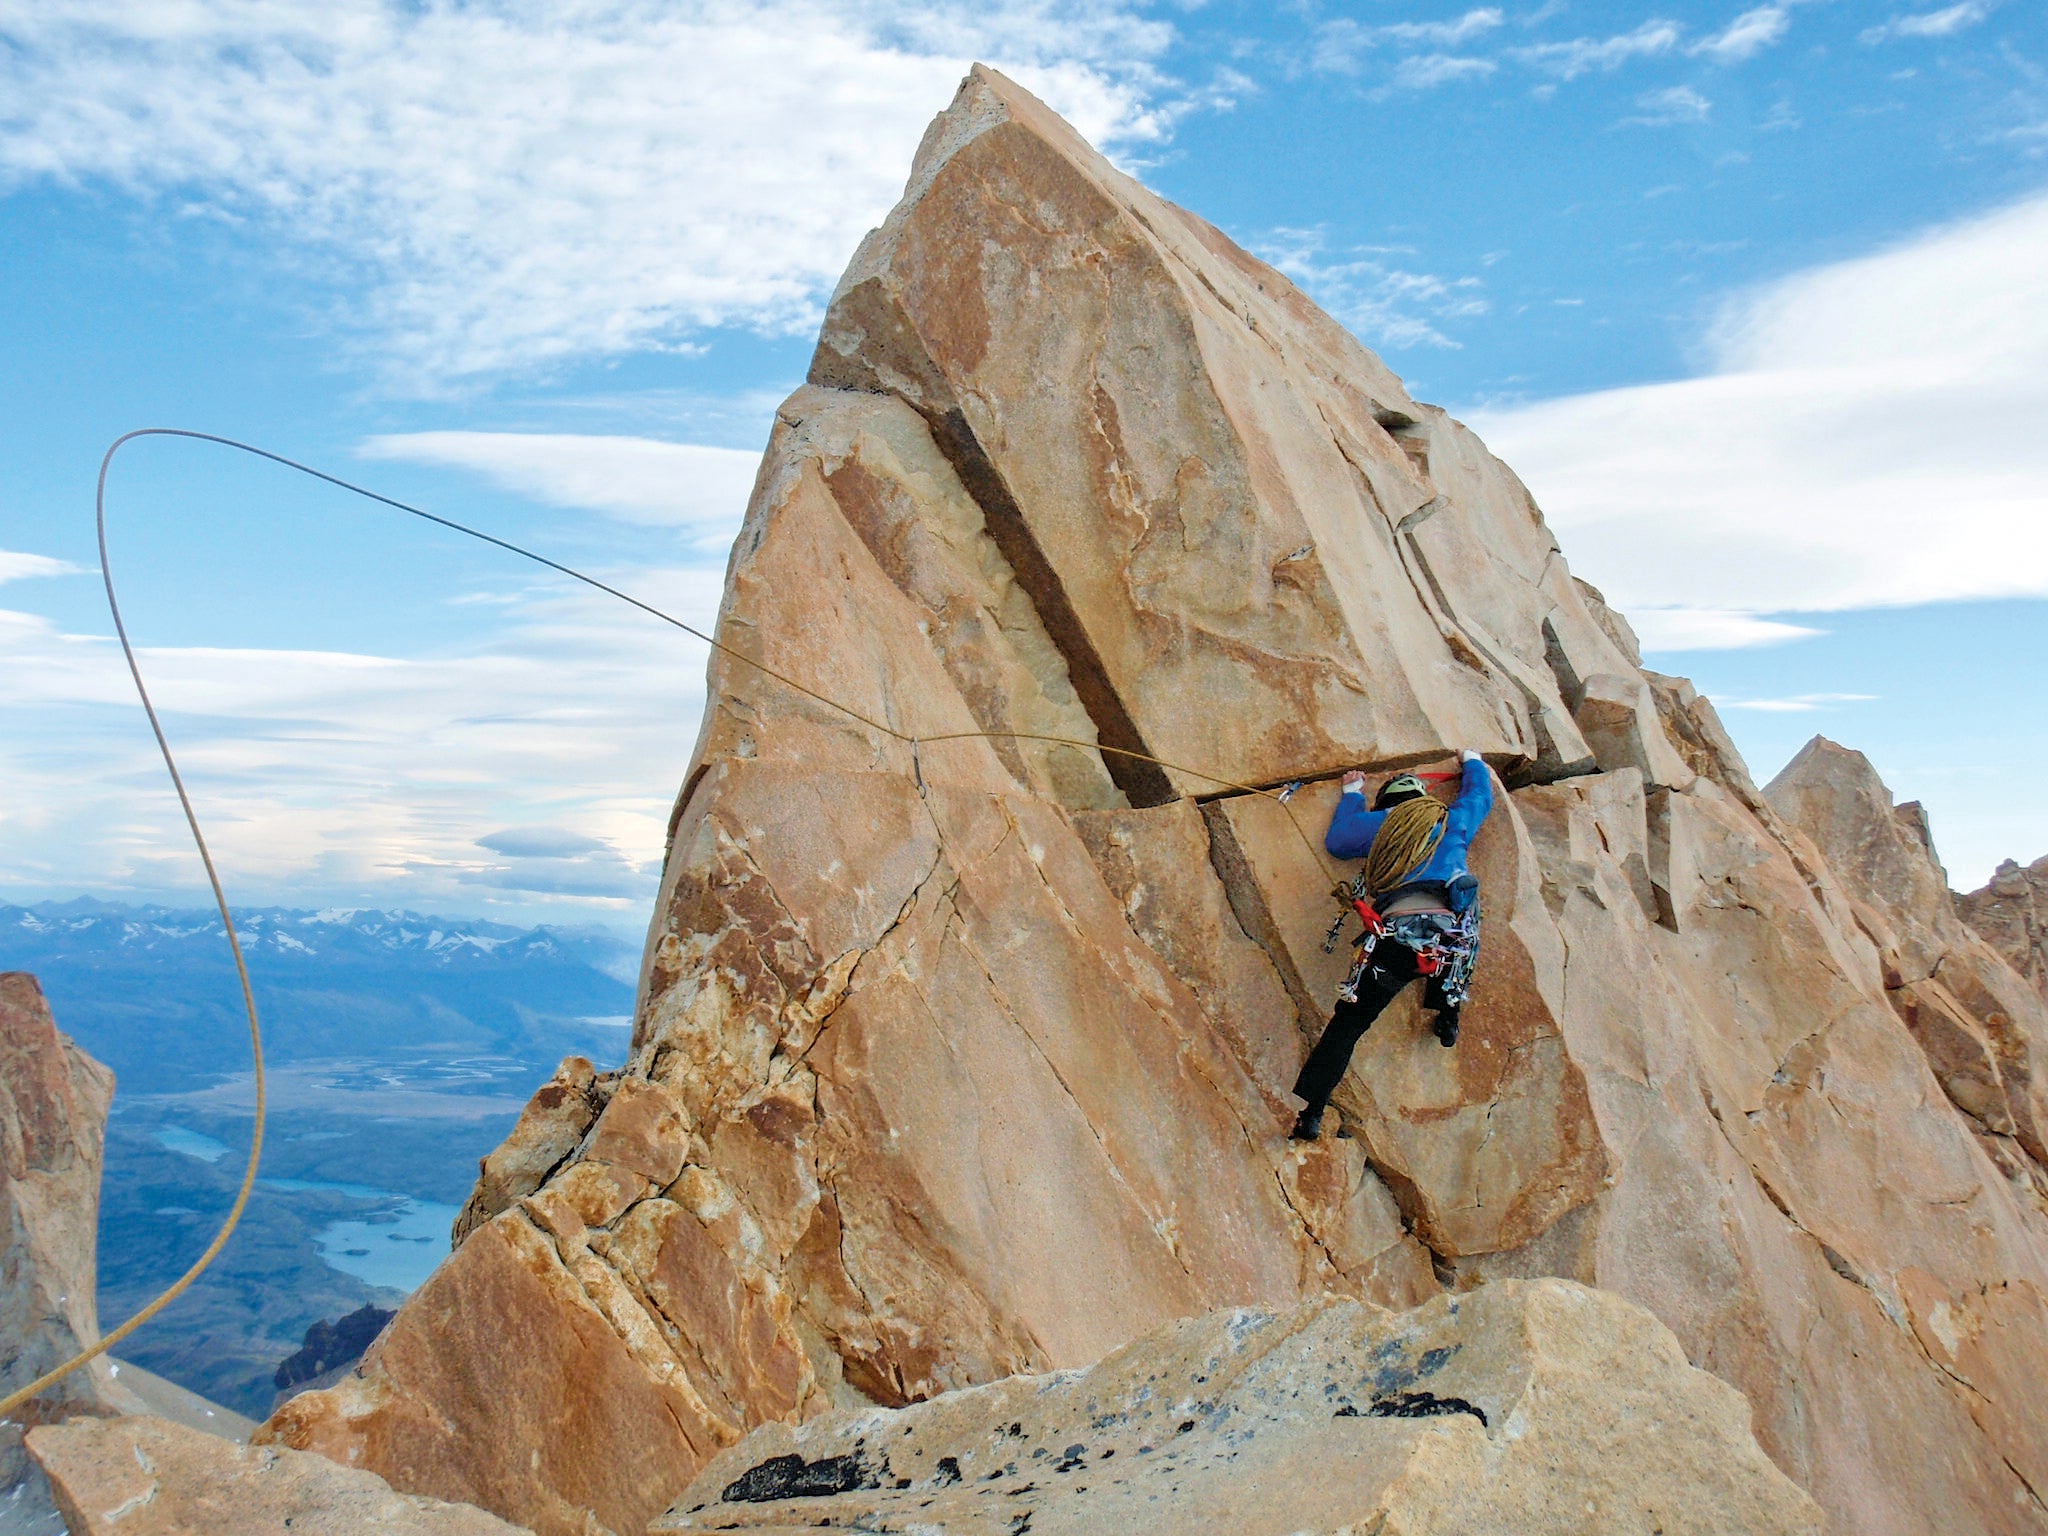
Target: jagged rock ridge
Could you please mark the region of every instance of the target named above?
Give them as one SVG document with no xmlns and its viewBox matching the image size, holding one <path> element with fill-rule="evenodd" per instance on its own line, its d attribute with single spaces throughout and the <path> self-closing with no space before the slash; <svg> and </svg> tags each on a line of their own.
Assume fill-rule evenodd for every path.
<svg viewBox="0 0 2048 1536">
<path fill-rule="evenodd" d="M 1625 623 L 1570 574 L 1527 491 L 1462 425 L 1423 403 L 1279 274 L 1113 169 L 1024 91 L 979 68 L 925 138 L 902 203 L 864 244 L 835 295 L 808 382 L 781 409 L 728 574 L 721 640 L 922 744 L 875 732 L 722 656 L 674 822 L 628 1064 L 614 1077 L 569 1063 L 479 1182 L 457 1249 L 346 1383 L 287 1404 L 269 1432 L 426 1493 L 476 1502 L 543 1532 L 639 1529 L 748 1428 L 1087 1362 L 1178 1317 L 1338 1292 L 1397 1306 L 1515 1276 L 1564 1275 L 1653 1310 L 1695 1362 L 1748 1395 L 1762 1447 L 1845 1531 L 2048 1530 L 2048 1428 L 2026 1401 L 2048 1363 L 2048 1233 L 2008 1052 L 1983 1093 L 1895 1009 L 1897 965 L 1937 919 L 1852 897 L 1820 848 L 1756 790 L 1709 706 L 1682 681 L 1645 672 Z M 1232 788 L 1309 781 L 1290 809 L 1314 838 L 1347 765 L 1412 766 L 1467 744 L 1484 752 L 1511 790 L 1474 850 L 1488 900 L 1488 945 L 1459 1049 L 1444 1053 L 1400 1010 L 1369 1034 L 1337 1103 L 1353 1137 L 1288 1146 L 1286 1092 L 1344 960 L 1321 952 L 1331 871 L 1276 801 Z M 1982 1040 L 2031 1043 L 2048 1024 L 2021 986 L 1997 1028 L 1951 996 Z"/>
<path fill-rule="evenodd" d="M 1959 899 L 1961 914 L 2044 998 L 2048 1000 L 2048 857 L 2044 857 L 2023 868 L 2014 860 L 2003 861 L 1986 887 Z"/>
<path fill-rule="evenodd" d="M 2010 1179 L 2048 1196 L 2048 1074 L 2035 1058 L 2037 1042 L 2046 1045 L 2042 1007 L 2010 962 L 1976 930 L 1974 919 L 1992 917 L 1979 898 L 1972 923 L 1964 922 L 1952 893 L 1936 854 L 1923 808 L 1916 801 L 1894 807 L 1891 796 L 1864 755 L 1816 736 L 1764 791 L 1772 803 L 1814 842 L 1849 895 L 1857 925 L 1878 951 L 1887 998 L 1918 1042 L 1943 1089 L 1978 1135 L 1981 1145 Z"/>
</svg>

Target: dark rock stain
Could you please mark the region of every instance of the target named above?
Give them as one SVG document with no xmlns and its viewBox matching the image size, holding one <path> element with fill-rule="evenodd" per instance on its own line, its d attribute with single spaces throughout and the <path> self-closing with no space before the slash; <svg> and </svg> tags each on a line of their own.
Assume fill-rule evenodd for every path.
<svg viewBox="0 0 2048 1536">
<path fill-rule="evenodd" d="M 857 1452 L 807 1462 L 799 1455 L 791 1454 L 770 1458 L 745 1472 L 722 1490 L 721 1502 L 768 1502 L 805 1497 L 828 1497 L 852 1491 L 878 1489 L 888 1470 L 885 1462 L 879 1472 L 869 1466 L 863 1453 Z"/>
</svg>

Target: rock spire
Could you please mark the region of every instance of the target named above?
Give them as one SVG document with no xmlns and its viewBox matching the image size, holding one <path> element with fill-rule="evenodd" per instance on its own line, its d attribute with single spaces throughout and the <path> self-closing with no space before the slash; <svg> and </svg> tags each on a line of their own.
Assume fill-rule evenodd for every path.
<svg viewBox="0 0 2048 1536">
<path fill-rule="evenodd" d="M 978 67 L 925 137 L 901 203 L 861 247 L 833 298 L 808 381 L 780 408 L 728 573 L 720 639 L 887 731 L 716 655 L 696 755 L 677 799 L 628 1062 L 616 1076 L 567 1063 L 478 1186 L 457 1249 L 342 1385 L 288 1402 L 266 1432 L 435 1497 L 473 1502 L 546 1535 L 639 1531 L 749 1429 L 1089 1363 L 1176 1320 L 1228 1307 L 1292 1308 L 1329 1291 L 1394 1307 L 1543 1275 L 1600 1287 L 1655 1313 L 1691 1362 L 1746 1395 L 1761 1448 L 1844 1532 L 2048 1531 L 2048 1419 L 2031 1407 L 2048 1367 L 2048 1249 L 2027 1075 L 2007 1067 L 2048 1025 L 1924 896 L 1862 888 L 1823 826 L 1757 791 L 1709 705 L 1683 681 L 1644 671 L 1627 624 L 1572 575 L 1526 489 L 1460 422 L 1422 402 L 1283 276 L 1117 171 L 1015 83 Z M 1289 1145 L 1287 1090 L 1344 961 L 1321 951 L 1332 871 L 1315 844 L 1344 768 L 1391 770 L 1481 750 L 1507 790 L 1473 853 L 1488 899 L 1487 948 L 1455 1053 L 1397 1009 L 1370 1033 L 1336 1102 L 1349 1136 Z M 1978 1005 L 1920 963 L 1965 951 L 2010 1011 L 1994 1029 Z M 1290 804 L 1245 791 L 1302 780 Z"/>
</svg>

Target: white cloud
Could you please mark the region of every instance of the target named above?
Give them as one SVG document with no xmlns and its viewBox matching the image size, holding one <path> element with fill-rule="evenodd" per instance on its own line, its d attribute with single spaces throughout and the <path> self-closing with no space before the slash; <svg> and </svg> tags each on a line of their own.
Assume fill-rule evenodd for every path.
<svg viewBox="0 0 2048 1536">
<path fill-rule="evenodd" d="M 1386 43 L 1405 48 L 1420 45 L 1438 48 L 1454 47 L 1482 36 L 1504 24 L 1501 9 L 1488 7 L 1469 10 L 1455 20 L 1430 22 L 1398 22 L 1370 27 L 1347 17 L 1324 23 L 1315 30 L 1311 61 L 1314 68 L 1327 73 L 1354 73 L 1360 68 L 1364 54 Z M 1482 60 L 1460 60 L 1462 64 L 1490 70 L 1494 67 Z M 1400 67 L 1405 68 L 1416 61 L 1404 59 Z"/>
<path fill-rule="evenodd" d="M 1707 339 L 1713 367 L 1702 377 L 1476 414 L 1474 424 L 1534 489 L 1576 567 L 1621 606 L 1751 613 L 1834 610 L 1971 598 L 2048 596 L 2048 332 L 2048 196 L 2038 197 L 1870 257 L 1811 270 L 1733 301 Z"/>
<path fill-rule="evenodd" d="M 505 489 L 555 505 L 599 511 L 630 522 L 681 527 L 701 546 L 722 549 L 738 529 L 760 460 L 758 453 L 630 436 L 439 431 L 379 436 L 368 439 L 359 450 L 365 457 L 442 465 L 479 472 Z"/>
<path fill-rule="evenodd" d="M 567 859 L 608 852 L 609 846 L 598 839 L 561 827 L 504 828 L 476 839 L 477 845 L 506 857 L 522 859 Z"/>
<path fill-rule="evenodd" d="M 1697 608 L 1666 609 L 1637 607 L 1628 611 L 1628 619 L 1646 652 L 1745 649 L 1778 644 L 1819 635 L 1821 630 L 1764 617 L 1750 612 Z"/>
<path fill-rule="evenodd" d="M 1319 26 L 1315 31 L 1310 56 L 1310 66 L 1320 72 L 1342 74 L 1355 72 L 1360 68 L 1363 54 L 1373 47 L 1372 30 L 1351 18 L 1341 18 Z"/>
<path fill-rule="evenodd" d="M 0 584 L 22 579 L 86 573 L 86 569 L 67 561 L 37 554 L 0 549 Z"/>
<path fill-rule="evenodd" d="M 1709 118 L 1712 102 L 1689 86 L 1676 86 L 1645 93 L 1637 98 L 1638 114 L 1622 120 L 1627 123 L 1654 127 L 1703 122 Z"/>
<path fill-rule="evenodd" d="M 1422 43 L 1440 46 L 1453 46 L 1496 29 L 1504 23 L 1501 9 L 1489 7 L 1470 10 L 1455 20 L 1444 22 L 1406 22 L 1392 23 L 1373 29 L 1376 36 L 1401 42 Z"/>
<path fill-rule="evenodd" d="M 547 580 L 466 649 L 422 655 L 148 646 L 140 657 L 234 900 L 259 904 L 410 904 L 531 916 L 630 913 L 652 897 L 670 801 L 685 769 L 702 707 L 703 645 L 603 597 Z M 191 891 L 200 874 L 113 641 L 69 632 L 42 617 L 0 609 L 0 784 L 0 889 L 93 890 L 155 898 Z M 723 584 L 717 570 L 673 569 L 598 573 L 708 632 Z"/>
<path fill-rule="evenodd" d="M 459 883 L 508 891 L 563 896 L 630 897 L 645 895 L 649 880 L 658 874 L 657 860 L 635 864 L 606 842 L 565 827 L 539 826 L 506 829 L 475 839 L 476 845 L 513 863 L 490 862 L 474 866 L 422 865 L 414 867 L 448 873 Z"/>
<path fill-rule="evenodd" d="M 1818 692 L 1778 698 L 1740 699 L 1718 695 L 1712 696 L 1712 702 L 1721 710 L 1733 709 L 1773 713 L 1804 713 L 1828 708 L 1841 703 L 1874 701 L 1879 696 L 1857 693 Z"/>
<path fill-rule="evenodd" d="M 1568 81 L 1595 70 L 1611 71 L 1634 59 L 1667 53 L 1678 44 L 1683 32 L 1675 22 L 1652 19 L 1629 32 L 1601 39 L 1588 37 L 1530 45 L 1509 50 L 1510 56 Z"/>
<path fill-rule="evenodd" d="M 1481 77 L 1494 73 L 1497 66 L 1489 60 L 1472 57 L 1437 54 L 1410 56 L 1401 60 L 1391 76 L 1391 84 L 1398 89 L 1426 89 L 1458 79 Z"/>
<path fill-rule="evenodd" d="M 1485 313 L 1488 307 L 1477 278 L 1447 278 L 1388 265 L 1380 257 L 1394 253 L 1377 250 L 1359 250 L 1336 255 L 1326 253 L 1322 231 L 1281 228 L 1257 247 L 1257 253 L 1307 290 L 1321 306 L 1371 346 L 1460 345 L 1437 328 L 1433 321 L 1467 318 Z"/>
<path fill-rule="evenodd" d="M 1705 55 L 1722 64 L 1741 62 L 1779 41 L 1790 27 L 1789 9 L 1782 5 L 1767 5 L 1747 11 L 1736 17 L 1724 31 L 1694 44 L 1688 51 L 1695 55 Z"/>
<path fill-rule="evenodd" d="M 1899 38 L 1945 37 L 1984 20 L 1989 13 L 1987 7 L 1976 0 L 1966 1 L 1937 11 L 1897 16 L 1882 24 L 1866 29 L 1859 37 L 1865 44 L 1876 44 Z"/>
<path fill-rule="evenodd" d="M 37 181 L 110 185 L 255 223 L 353 293 L 348 318 L 402 375 L 431 383 L 559 359 L 675 344 L 710 326 L 804 331 L 860 236 L 892 203 L 921 132 L 976 55 L 1011 70 L 1096 141 L 1129 147 L 1159 140 L 1187 99 L 1173 100 L 1152 65 L 1173 34 L 1118 0 L 684 0 L 577 0 L 422 6 L 393 0 L 338 7 L 313 0 L 79 0 L 59 6 L 3 0 L 0 16 L 0 190 Z"/>
</svg>

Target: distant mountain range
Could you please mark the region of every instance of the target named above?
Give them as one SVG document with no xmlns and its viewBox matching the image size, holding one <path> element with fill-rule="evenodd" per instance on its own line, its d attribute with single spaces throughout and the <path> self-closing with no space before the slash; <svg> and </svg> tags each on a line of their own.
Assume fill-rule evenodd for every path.
<svg viewBox="0 0 2048 1536">
<path fill-rule="evenodd" d="M 445 966 L 480 962 L 487 957 L 569 959 L 604 969 L 632 959 L 624 942 L 601 929 L 518 928 L 481 920 L 432 917 L 411 912 L 348 908 L 321 909 L 255 908 L 236 913 L 236 929 L 247 953 L 289 954 L 339 963 L 404 954 L 428 957 Z M 212 954 L 224 950 L 224 928 L 213 909 L 176 910 L 157 906 L 128 906 L 84 897 L 23 907 L 0 903 L 0 950 L 68 957 L 122 953 L 190 953 L 203 946 Z"/>
<path fill-rule="evenodd" d="M 637 950 L 604 931 L 527 928 L 399 911 L 267 909 L 236 912 L 264 1029 L 271 1112 L 258 1188 L 234 1240 L 193 1289 L 128 1342 L 126 1357 L 252 1416 L 268 1412 L 278 1363 L 299 1348 L 309 1325 L 369 1304 L 389 1307 L 446 1252 L 446 1226 L 475 1178 L 478 1157 L 501 1141 L 529 1093 L 572 1051 L 615 1066 L 627 1048 Z M 118 1073 L 118 1089 L 108 1129 L 99 1244 L 101 1316 L 110 1325 L 140 1305 L 191 1262 L 217 1227 L 241 1175 L 252 1104 L 247 1028 L 230 954 L 217 913 L 81 901 L 0 906 L 0 970 L 28 969 L 40 977 L 60 1027 Z"/>
<path fill-rule="evenodd" d="M 549 1065 L 568 1049 L 617 1050 L 624 1037 L 606 1024 L 631 1012 L 634 948 L 603 930 L 522 929 L 484 921 L 365 909 L 302 910 L 264 907 L 235 914 L 265 1029 L 266 1052 L 276 1062 L 398 1052 L 479 1053 Z M 232 959 L 217 913 L 146 906 L 128 907 L 83 898 L 25 906 L 0 904 L 0 969 L 29 969 L 40 977 L 61 1025 L 136 1090 L 171 1091 L 192 1086 L 195 1074 L 234 1072 L 247 1061 L 246 1029 Z"/>
</svg>

